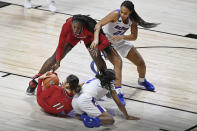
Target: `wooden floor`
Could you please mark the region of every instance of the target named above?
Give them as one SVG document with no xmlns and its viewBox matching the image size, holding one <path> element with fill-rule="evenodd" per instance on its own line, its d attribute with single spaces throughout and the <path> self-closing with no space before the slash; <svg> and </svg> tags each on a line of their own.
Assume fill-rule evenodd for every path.
<svg viewBox="0 0 197 131">
<path fill-rule="evenodd" d="M 133 0 L 136 5 L 136 9 L 143 18 L 148 20 L 161 23 L 159 26 L 151 30 L 140 29 L 137 41 L 133 42 L 145 60 L 147 67 L 147 73 L 146 78 L 154 84 L 156 88 L 156 92 L 150 92 L 145 90 L 137 84 L 138 75 L 135 66 L 124 58 L 123 61 L 123 90 L 126 100 L 128 113 L 140 117 L 141 121 L 128 121 L 123 119 L 118 111 L 116 106 L 112 100 L 107 99 L 99 104 L 107 108 L 115 110 L 116 114 L 114 117 L 116 121 L 114 126 L 101 127 L 93 130 L 104 131 L 110 130 L 121 131 L 184 131 L 190 129 L 193 131 L 197 131 L 197 39 L 183 37 L 188 34 L 197 34 L 197 1 L 193 0 L 149 0 L 149 2 L 144 0 Z M 32 0 L 33 6 L 43 5 L 36 9 L 23 9 L 23 0 L 1 0 L 1 1 L 14 3 L 0 9 L 0 106 L 0 130 L 37 131 L 55 130 L 60 131 L 75 131 L 82 130 L 87 131 L 92 129 L 85 128 L 82 122 L 74 119 L 68 119 L 51 116 L 43 112 L 37 104 L 35 96 L 26 96 L 25 91 L 29 81 L 32 76 L 39 71 L 44 61 L 53 54 L 57 46 L 60 32 L 63 24 L 67 18 L 75 14 L 89 14 L 94 18 L 98 20 L 113 9 L 119 8 L 121 1 L 105 0 L 96 1 L 84 0 L 83 1 L 77 0 L 68 1 L 64 0 L 56 0 L 57 10 L 56 14 L 48 11 L 45 0 Z M 72 73 L 78 75 L 81 83 L 94 76 L 89 66 L 91 59 L 82 42 L 80 43 L 63 59 L 61 66 L 57 71 L 62 81 L 68 75 Z M 107 61 L 108 67 L 112 68 L 112 65 Z"/>
</svg>

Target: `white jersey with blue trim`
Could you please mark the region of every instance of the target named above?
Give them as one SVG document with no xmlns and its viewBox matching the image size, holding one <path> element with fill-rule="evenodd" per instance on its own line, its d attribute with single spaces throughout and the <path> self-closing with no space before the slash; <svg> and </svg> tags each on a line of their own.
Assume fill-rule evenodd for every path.
<svg viewBox="0 0 197 131">
<path fill-rule="evenodd" d="M 88 81 L 82 86 L 82 90 L 81 93 L 85 93 L 88 94 L 93 97 L 97 100 L 98 100 L 104 96 L 108 93 L 108 90 L 104 88 L 103 89 L 100 83 L 100 80 L 96 78 L 94 78 Z"/>
<path fill-rule="evenodd" d="M 120 11 L 119 9 L 114 11 L 118 11 L 119 13 L 119 17 L 117 21 L 113 23 L 111 22 L 105 25 L 103 28 L 104 33 L 106 34 L 108 38 L 111 38 L 113 36 L 120 35 L 124 35 L 124 34 L 131 26 L 132 22 L 129 18 L 129 22 L 127 24 L 123 23 L 123 21 L 121 17 L 120 16 Z"/>
</svg>

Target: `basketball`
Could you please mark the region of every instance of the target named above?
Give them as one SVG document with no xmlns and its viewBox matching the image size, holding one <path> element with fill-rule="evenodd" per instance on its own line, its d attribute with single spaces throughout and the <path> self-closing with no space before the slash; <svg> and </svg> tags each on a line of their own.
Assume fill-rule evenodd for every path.
<svg viewBox="0 0 197 131">
<path fill-rule="evenodd" d="M 51 73 L 49 73 L 45 76 L 49 76 L 43 80 L 43 86 L 46 88 L 48 88 L 53 85 L 59 85 L 59 79 L 56 74 L 49 72 Z"/>
</svg>

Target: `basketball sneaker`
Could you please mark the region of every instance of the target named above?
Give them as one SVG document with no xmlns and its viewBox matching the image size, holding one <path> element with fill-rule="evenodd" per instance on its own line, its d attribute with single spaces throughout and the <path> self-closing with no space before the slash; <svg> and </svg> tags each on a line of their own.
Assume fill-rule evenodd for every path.
<svg viewBox="0 0 197 131">
<path fill-rule="evenodd" d="M 138 84 L 145 87 L 148 91 L 154 91 L 155 88 L 154 85 L 153 85 L 145 79 L 145 81 L 144 82 L 140 82 L 138 79 Z"/>
<path fill-rule="evenodd" d="M 25 0 L 24 5 L 24 7 L 28 9 L 29 8 L 31 8 L 31 0 Z"/>
<path fill-rule="evenodd" d="M 35 90 L 38 84 L 35 80 L 37 78 L 41 76 L 40 74 L 36 74 L 33 78 L 29 83 L 29 85 L 27 89 L 26 90 L 26 94 L 29 95 L 34 95 L 35 94 Z"/>
</svg>

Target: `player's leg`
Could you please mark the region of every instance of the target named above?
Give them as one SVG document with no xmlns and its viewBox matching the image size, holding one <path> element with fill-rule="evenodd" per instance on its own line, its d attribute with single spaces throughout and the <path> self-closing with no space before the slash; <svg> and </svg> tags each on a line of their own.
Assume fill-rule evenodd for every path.
<svg viewBox="0 0 197 131">
<path fill-rule="evenodd" d="M 96 57 L 93 53 L 92 55 L 92 52 L 88 50 L 90 54 L 90 55 L 95 63 L 97 67 L 97 68 L 100 72 L 104 72 L 105 69 L 107 69 L 106 63 L 105 62 L 101 55 L 101 53 L 98 49 L 97 51 L 97 55 Z M 87 45 L 86 47 L 88 48 Z"/>
<path fill-rule="evenodd" d="M 99 127 L 101 125 L 112 125 L 114 124 L 114 120 L 112 116 L 107 112 L 104 112 L 100 115 L 95 117 L 87 115 L 88 114 L 84 113 L 81 115 L 81 119 L 86 127 L 92 128 L 95 127 Z"/>
<path fill-rule="evenodd" d="M 72 106 L 74 110 L 76 113 L 81 115 L 81 118 L 85 126 L 90 127 L 99 127 L 101 125 L 110 125 L 114 123 L 114 120 L 112 116 L 108 113 L 107 113 L 105 109 L 97 103 L 93 97 L 87 94 L 78 94 L 73 98 L 72 102 Z"/>
<path fill-rule="evenodd" d="M 105 55 L 113 65 L 114 66 L 114 70 L 116 74 L 116 76 L 115 85 L 116 87 L 121 86 L 122 80 L 122 60 L 120 56 L 115 49 L 111 47 L 108 47 L 103 51 Z"/>
<path fill-rule="evenodd" d="M 116 74 L 115 87 L 117 93 L 119 98 L 123 105 L 127 105 L 126 104 L 124 100 L 124 97 L 122 96 L 124 96 L 121 90 L 122 86 L 121 87 L 122 81 L 122 60 L 120 56 L 115 49 L 110 46 L 108 47 L 104 50 L 104 54 L 106 54 L 106 56 L 109 60 L 114 66 L 114 70 Z"/>
<path fill-rule="evenodd" d="M 110 125 L 114 124 L 115 120 L 113 118 L 109 113 L 105 111 L 105 113 L 104 111 L 101 115 L 97 116 L 101 121 L 101 125 Z"/>
<path fill-rule="evenodd" d="M 29 95 L 33 95 L 35 91 L 37 84 L 38 83 L 34 81 L 34 79 L 39 77 L 43 74 L 46 73 L 46 72 L 51 70 L 54 64 L 55 65 L 56 63 L 56 50 L 53 55 L 45 61 L 40 70 L 38 74 L 37 73 L 29 83 L 29 85 L 26 91 L 27 94 Z M 61 59 L 62 60 L 65 56 L 73 47 L 71 44 L 66 44 L 65 48 L 64 46 L 64 51 L 62 56 Z"/>
<path fill-rule="evenodd" d="M 154 86 L 149 82 L 145 79 L 146 71 L 146 66 L 144 61 L 142 57 L 138 51 L 137 51 L 135 47 L 132 47 L 128 53 L 129 54 L 125 57 L 137 66 L 137 70 L 139 74 L 139 76 L 138 83 L 143 86 L 148 90 L 152 91 L 154 90 Z"/>
</svg>

